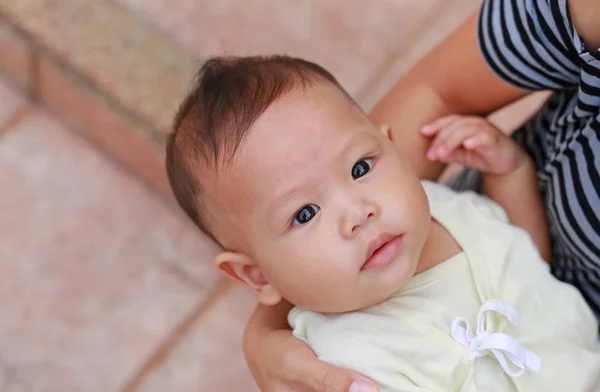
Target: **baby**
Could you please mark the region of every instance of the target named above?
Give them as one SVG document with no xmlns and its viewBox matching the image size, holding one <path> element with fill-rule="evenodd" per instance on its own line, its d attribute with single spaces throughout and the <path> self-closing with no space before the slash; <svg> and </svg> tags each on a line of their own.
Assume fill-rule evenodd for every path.
<svg viewBox="0 0 600 392">
<path fill-rule="evenodd" d="M 288 318 L 295 335 L 309 344 L 321 360 L 361 373 L 375 380 L 382 391 L 600 391 L 600 355 L 596 348 L 597 324 L 579 291 L 554 279 L 540 253 L 548 253 L 547 233 L 537 225 L 541 204 L 538 193 L 529 191 L 536 175 L 531 159 L 511 139 L 481 119 L 454 116 L 438 121 L 438 126 L 424 130 L 435 148 L 429 158 L 465 164 L 484 172 L 486 192 L 493 201 L 471 192 L 459 194 L 439 184 L 421 181 L 393 144 L 389 127 L 376 128 L 327 70 L 307 61 L 283 56 L 266 57 L 216 58 L 205 63 L 176 117 L 166 153 L 170 183 L 180 204 L 197 225 L 224 248 L 214 262 L 224 274 L 248 286 L 263 305 L 274 305 L 284 299 L 295 305 Z M 512 215 L 525 224 L 522 229 L 508 223 Z"/>
</svg>

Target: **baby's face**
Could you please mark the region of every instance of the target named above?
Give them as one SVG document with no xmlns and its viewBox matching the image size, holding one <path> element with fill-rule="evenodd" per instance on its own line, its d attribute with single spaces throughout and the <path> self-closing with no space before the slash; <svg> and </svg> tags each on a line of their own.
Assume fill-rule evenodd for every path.
<svg viewBox="0 0 600 392">
<path fill-rule="evenodd" d="M 255 123 L 231 166 L 222 169 L 207 189 L 205 205 L 213 232 L 226 248 L 244 254 L 257 265 L 265 281 L 291 303 L 314 311 L 329 312 L 351 311 L 380 302 L 397 290 L 414 274 L 429 229 L 430 219 L 427 199 L 419 180 L 384 132 L 378 129 L 340 92 L 333 86 L 314 86 L 285 96 L 273 104 Z"/>
</svg>

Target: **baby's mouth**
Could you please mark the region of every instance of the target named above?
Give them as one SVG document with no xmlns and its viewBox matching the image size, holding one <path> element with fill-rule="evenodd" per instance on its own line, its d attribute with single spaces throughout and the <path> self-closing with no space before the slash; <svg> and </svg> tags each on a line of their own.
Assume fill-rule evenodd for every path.
<svg viewBox="0 0 600 392">
<path fill-rule="evenodd" d="M 361 269 L 361 270 L 376 269 L 384 267 L 398 254 L 402 247 L 404 234 L 397 235 L 386 233 L 382 233 L 369 243 L 366 255 L 366 260 Z"/>
</svg>

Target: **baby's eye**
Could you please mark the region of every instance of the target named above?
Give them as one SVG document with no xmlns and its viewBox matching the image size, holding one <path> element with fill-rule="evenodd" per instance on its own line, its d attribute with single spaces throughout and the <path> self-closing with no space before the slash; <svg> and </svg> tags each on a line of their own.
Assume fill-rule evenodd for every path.
<svg viewBox="0 0 600 392">
<path fill-rule="evenodd" d="M 373 163 L 373 159 L 369 158 L 359 160 L 353 167 L 352 170 L 352 178 L 357 179 L 365 175 L 371 170 Z"/>
<path fill-rule="evenodd" d="M 305 206 L 301 208 L 295 216 L 292 222 L 292 226 L 301 225 L 308 223 L 317 213 L 321 209 L 317 205 L 311 204 Z"/>
</svg>

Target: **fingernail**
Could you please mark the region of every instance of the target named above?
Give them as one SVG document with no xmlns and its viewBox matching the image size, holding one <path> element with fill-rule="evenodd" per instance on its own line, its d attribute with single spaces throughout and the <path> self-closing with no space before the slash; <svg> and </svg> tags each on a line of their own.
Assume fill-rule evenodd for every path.
<svg viewBox="0 0 600 392">
<path fill-rule="evenodd" d="M 427 158 L 431 160 L 435 159 L 435 151 L 432 149 L 430 149 L 427 153 Z"/>
<path fill-rule="evenodd" d="M 421 131 L 426 132 L 432 131 L 433 130 L 433 126 L 429 125 L 425 125 L 421 127 Z"/>
<path fill-rule="evenodd" d="M 377 392 L 376 388 L 375 388 L 370 384 L 366 382 L 358 380 L 352 383 L 349 389 L 349 392 Z"/>
</svg>

